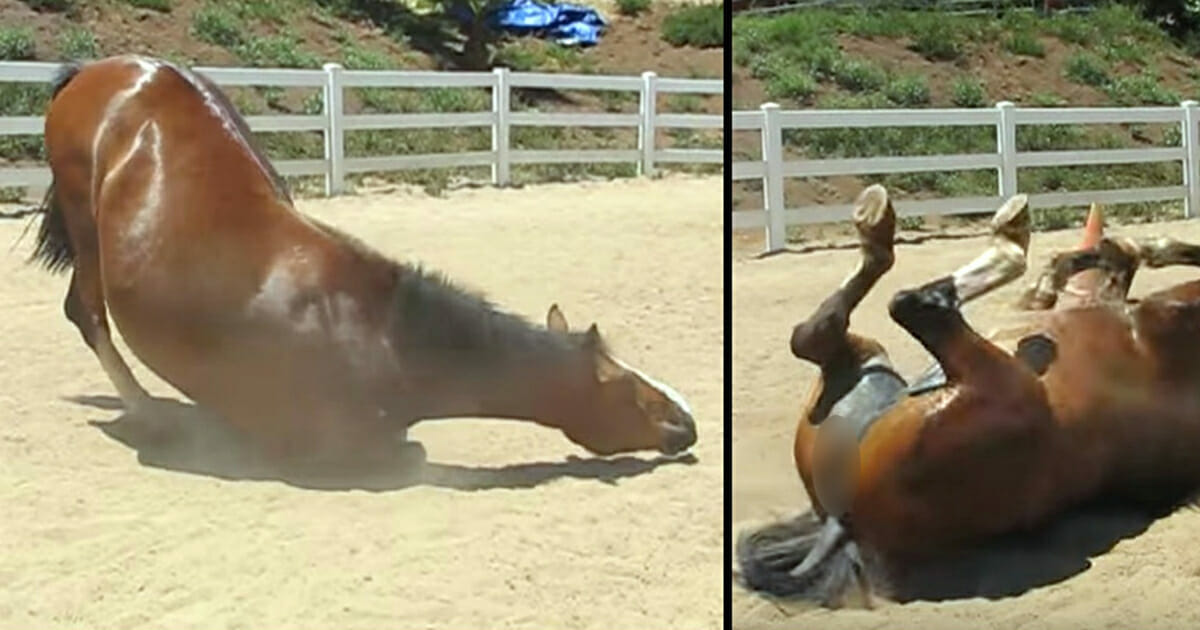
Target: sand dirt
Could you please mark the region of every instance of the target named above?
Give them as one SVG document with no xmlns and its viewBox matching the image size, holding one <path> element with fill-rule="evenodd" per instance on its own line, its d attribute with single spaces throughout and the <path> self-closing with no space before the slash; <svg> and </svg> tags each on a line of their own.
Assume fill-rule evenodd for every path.
<svg viewBox="0 0 1200 630">
<path fill-rule="evenodd" d="M 429 464 L 417 483 L 317 489 L 277 480 L 240 478 L 224 452 L 156 453 L 143 441 L 142 461 L 120 430 L 110 382 L 60 309 L 67 279 L 24 264 L 33 234 L 10 250 L 27 221 L 0 219 L 0 374 L 0 628 L 339 628 L 483 628 L 710 629 L 720 627 L 722 615 L 722 244 L 721 179 L 682 177 L 500 190 L 464 190 L 439 199 L 401 193 L 298 202 L 299 209 L 325 219 L 401 260 L 419 260 L 485 292 L 504 307 L 542 322 L 550 302 L 558 302 L 574 327 L 597 321 L 617 355 L 682 391 L 695 409 L 700 439 L 690 460 L 665 462 L 653 453 L 595 459 L 554 431 L 519 423 L 467 419 L 419 425 L 409 434 L 427 447 Z M 135 372 L 157 395 L 179 397 L 133 360 Z"/>
<path fill-rule="evenodd" d="M 1066 579 L 1035 587 L 1018 596 L 991 600 L 976 598 L 902 605 L 885 602 L 873 610 L 823 610 L 803 603 L 770 601 L 735 585 L 733 595 L 734 626 L 740 630 L 821 628 L 825 629 L 942 628 L 1070 630 L 1077 628 L 1152 628 L 1168 630 L 1200 627 L 1200 547 L 1195 544 L 1200 527 L 1200 512 L 1185 509 L 1151 524 L 1143 533 L 1123 540 Z M 755 525 L 803 511 L 808 505 L 808 498 L 793 468 L 791 446 L 800 407 L 816 376 L 816 369 L 793 358 L 787 347 L 791 329 L 837 286 L 857 262 L 857 251 L 829 251 L 752 259 L 749 247 L 738 250 L 733 267 L 733 417 L 733 535 Z M 852 315 L 852 329 L 882 341 L 902 374 L 912 376 L 927 365 L 931 357 L 886 315 L 886 303 L 898 289 L 917 285 L 960 266 L 981 252 L 987 239 L 974 238 L 897 247 L 897 264 Z M 967 307 L 967 319 L 981 332 L 1015 323 L 1017 314 L 1010 306 L 1024 285 L 1019 281 Z M 1193 221 L 1113 228 L 1116 233 L 1131 235 L 1166 235 L 1200 243 L 1200 225 Z M 1079 231 L 1034 234 L 1030 269 L 1039 269 L 1052 252 L 1077 244 Z M 1141 270 L 1131 291 L 1134 296 L 1200 275 L 1195 269 Z"/>
</svg>

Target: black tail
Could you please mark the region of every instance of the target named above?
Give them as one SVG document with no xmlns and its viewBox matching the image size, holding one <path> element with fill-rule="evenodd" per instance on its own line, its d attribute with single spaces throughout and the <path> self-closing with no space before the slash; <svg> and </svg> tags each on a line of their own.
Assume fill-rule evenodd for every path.
<svg viewBox="0 0 1200 630">
<path fill-rule="evenodd" d="M 35 250 L 30 258 L 30 262 L 38 261 L 48 270 L 54 273 L 63 272 L 74 265 L 75 253 L 69 238 L 63 213 L 55 198 L 53 182 L 47 192 L 40 208 L 43 218 L 39 228 Z"/>
<path fill-rule="evenodd" d="M 74 61 L 73 62 L 65 63 L 57 70 L 51 81 L 51 86 L 52 92 L 51 99 L 57 96 L 60 91 L 81 71 L 84 65 L 82 62 Z"/>
<path fill-rule="evenodd" d="M 816 602 L 827 607 L 842 607 L 852 595 L 858 594 L 869 604 L 870 591 L 881 585 L 874 579 L 869 586 L 866 570 L 856 544 L 846 536 L 837 520 L 828 517 L 822 520 L 811 510 L 790 520 L 780 521 L 739 536 L 736 552 L 742 584 L 748 588 L 780 597 L 796 598 Z M 810 564 L 802 571 L 795 570 L 803 564 Z"/>
<path fill-rule="evenodd" d="M 52 181 L 39 208 L 43 218 L 39 228 L 36 247 L 29 261 L 40 261 L 50 272 L 61 272 L 73 266 L 75 254 L 68 236 L 64 217 L 55 197 L 54 182 Z M 83 68 L 83 63 L 73 62 L 62 65 L 51 80 L 52 100 Z"/>
</svg>

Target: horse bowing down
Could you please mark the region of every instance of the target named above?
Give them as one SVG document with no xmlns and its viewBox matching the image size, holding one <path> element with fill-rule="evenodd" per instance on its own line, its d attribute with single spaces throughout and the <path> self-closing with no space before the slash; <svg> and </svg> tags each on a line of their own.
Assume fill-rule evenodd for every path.
<svg viewBox="0 0 1200 630">
<path fill-rule="evenodd" d="M 45 122 L 45 141 L 53 178 L 34 256 L 52 270 L 73 269 L 64 308 L 131 413 L 147 412 L 155 402 L 133 376 L 110 338 L 109 315 L 131 350 L 147 367 L 202 407 L 213 410 L 265 454 L 277 462 L 376 462 L 405 452 L 394 440 L 418 420 L 466 416 L 526 420 L 557 429 L 592 453 L 605 454 L 651 449 L 676 454 L 696 442 L 695 425 L 688 405 L 676 391 L 613 357 L 594 324 L 584 332 L 570 331 L 558 306 L 550 307 L 545 328 L 535 326 L 419 267 L 396 263 L 350 237 L 296 211 L 283 180 L 257 148 L 245 123 L 216 86 L 200 75 L 158 59 L 126 55 L 65 68 L 56 78 Z"/>
<path fill-rule="evenodd" d="M 792 354 L 820 367 L 820 377 L 797 426 L 793 451 L 796 468 L 813 505 L 807 514 L 741 535 L 737 551 L 742 583 L 759 591 L 811 600 L 833 608 L 875 593 L 898 599 L 913 591 L 903 581 L 920 565 L 947 559 L 1004 535 L 1027 531 L 1090 501 L 1107 500 L 1140 504 L 1179 497 L 1200 485 L 1200 357 L 1200 281 L 1187 282 L 1130 303 L 1126 294 L 1138 265 L 1200 264 L 1200 247 L 1166 239 L 1100 238 L 1097 208 L 1082 248 L 1057 256 L 1022 302 L 1040 310 L 1007 348 L 977 334 L 963 318 L 959 307 L 1020 277 L 1026 269 L 1030 232 L 1025 196 L 1011 198 L 994 214 L 990 246 L 974 260 L 951 274 L 893 296 L 889 315 L 933 355 L 936 366 L 911 385 L 896 373 L 879 342 L 848 331 L 850 313 L 893 264 L 894 211 L 885 189 L 872 185 L 858 197 L 853 217 L 860 239 L 862 260 L 855 270 L 791 335 Z"/>
</svg>

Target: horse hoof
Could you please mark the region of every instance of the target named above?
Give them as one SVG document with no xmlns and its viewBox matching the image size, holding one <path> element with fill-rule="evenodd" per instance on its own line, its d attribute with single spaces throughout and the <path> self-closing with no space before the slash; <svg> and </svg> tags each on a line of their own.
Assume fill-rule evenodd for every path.
<svg viewBox="0 0 1200 630">
<path fill-rule="evenodd" d="M 874 249 L 883 249 L 890 251 L 894 238 L 896 215 L 885 189 L 879 185 L 874 185 L 864 190 L 856 200 L 852 216 L 854 224 L 862 242 L 869 245 Z"/>
</svg>

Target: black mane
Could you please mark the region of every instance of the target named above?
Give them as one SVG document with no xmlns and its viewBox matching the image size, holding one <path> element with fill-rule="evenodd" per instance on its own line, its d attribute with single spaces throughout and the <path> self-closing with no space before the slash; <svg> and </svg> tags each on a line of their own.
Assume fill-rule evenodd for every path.
<svg viewBox="0 0 1200 630">
<path fill-rule="evenodd" d="M 498 361 L 534 357 L 570 356 L 570 352 L 584 344 L 585 333 L 572 333 L 563 335 L 533 324 L 519 316 L 501 311 L 485 298 L 457 286 L 442 273 L 424 270 L 419 266 L 397 264 L 394 296 L 395 320 L 395 342 L 397 351 L 459 359 L 470 365 L 480 365 Z"/>
</svg>

